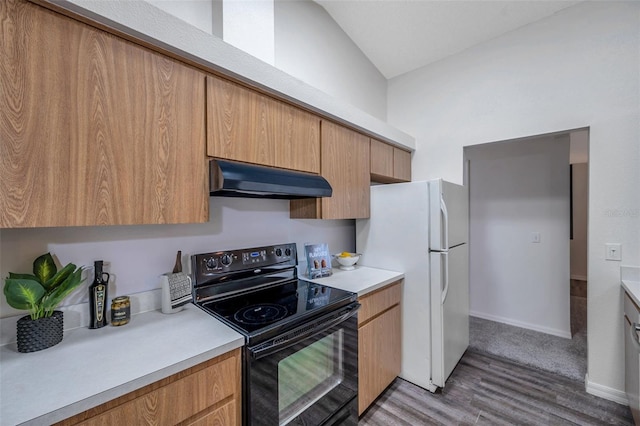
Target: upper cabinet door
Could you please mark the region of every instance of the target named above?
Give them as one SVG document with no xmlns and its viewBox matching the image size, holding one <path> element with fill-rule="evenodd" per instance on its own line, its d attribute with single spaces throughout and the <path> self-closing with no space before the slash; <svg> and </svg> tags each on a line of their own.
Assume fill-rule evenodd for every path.
<svg viewBox="0 0 640 426">
<path fill-rule="evenodd" d="M 405 182 L 411 180 L 411 153 L 409 152 L 372 138 L 370 141 L 371 145 L 371 181 L 382 183 Z"/>
<path fill-rule="evenodd" d="M 393 176 L 395 180 L 407 182 L 411 181 L 411 153 L 407 151 L 400 149 L 396 147 L 393 147 Z"/>
<path fill-rule="evenodd" d="M 316 173 L 320 173 L 320 119 L 311 114 L 231 82 L 212 76 L 207 76 L 207 101 L 208 105 L 207 122 L 208 135 L 207 140 L 207 152 L 209 156 L 263 165 Z"/>
<path fill-rule="evenodd" d="M 331 184 L 333 191 L 332 197 L 315 199 L 292 200 L 290 204 L 291 218 L 297 218 L 341 219 L 368 218 L 370 213 L 370 149 L 369 138 L 359 133 L 328 121 L 322 121 L 321 128 L 321 175 Z"/>
<path fill-rule="evenodd" d="M 371 174 L 372 180 L 383 180 L 389 177 L 393 177 L 394 165 L 394 158 L 393 153 L 394 147 L 390 145 L 372 138 L 370 141 L 371 147 Z"/>
<path fill-rule="evenodd" d="M 0 218 L 0 227 L 27 227 L 204 222 L 208 219 L 208 187 L 205 148 L 205 91 L 203 74 L 182 64 L 96 29 L 22 0 L 5 0 L 0 7 L 0 29 L 4 38 L 0 46 Z"/>
</svg>

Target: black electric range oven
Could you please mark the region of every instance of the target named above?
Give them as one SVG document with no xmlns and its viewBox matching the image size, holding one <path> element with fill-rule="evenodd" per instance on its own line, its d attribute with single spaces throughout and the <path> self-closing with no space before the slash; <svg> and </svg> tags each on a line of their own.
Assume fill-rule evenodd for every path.
<svg viewBox="0 0 640 426">
<path fill-rule="evenodd" d="M 298 279 L 296 243 L 278 245 L 198 254 L 191 257 L 194 288 L 194 300 L 197 306 L 224 322 L 246 337 L 243 352 L 243 424 L 255 426 L 269 425 L 356 425 L 358 420 L 357 406 L 358 356 L 357 312 L 360 307 L 356 294 Z"/>
</svg>

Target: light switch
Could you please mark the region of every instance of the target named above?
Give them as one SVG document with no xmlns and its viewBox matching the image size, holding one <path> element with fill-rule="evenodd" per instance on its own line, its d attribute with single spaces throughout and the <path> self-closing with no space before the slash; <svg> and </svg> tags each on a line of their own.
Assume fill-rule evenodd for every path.
<svg viewBox="0 0 640 426">
<path fill-rule="evenodd" d="M 539 232 L 532 232 L 531 235 L 531 242 L 534 243 L 540 243 L 541 238 Z"/>
<path fill-rule="evenodd" d="M 621 244 L 619 243 L 606 243 L 605 246 L 606 249 L 605 260 L 620 261 L 621 261 Z"/>
</svg>

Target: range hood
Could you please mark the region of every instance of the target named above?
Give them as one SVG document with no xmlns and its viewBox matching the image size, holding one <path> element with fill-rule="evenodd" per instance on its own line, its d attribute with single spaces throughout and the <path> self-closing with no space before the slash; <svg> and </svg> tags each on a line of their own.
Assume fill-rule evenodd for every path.
<svg viewBox="0 0 640 426">
<path fill-rule="evenodd" d="M 210 196 L 218 196 L 256 198 L 291 199 L 327 197 L 332 196 L 332 189 L 329 183 L 321 176 L 307 173 L 224 160 L 210 160 Z"/>
</svg>

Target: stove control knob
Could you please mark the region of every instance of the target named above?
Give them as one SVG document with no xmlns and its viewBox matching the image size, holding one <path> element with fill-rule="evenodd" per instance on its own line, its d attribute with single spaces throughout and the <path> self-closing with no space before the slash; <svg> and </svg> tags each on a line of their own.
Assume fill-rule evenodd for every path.
<svg viewBox="0 0 640 426">
<path fill-rule="evenodd" d="M 286 256 L 290 256 L 291 254 L 291 250 L 290 248 L 286 248 L 285 250 L 285 254 Z"/>
<path fill-rule="evenodd" d="M 226 253 L 224 254 L 223 254 L 220 260 L 223 266 L 230 266 L 232 262 L 232 255 Z"/>
<path fill-rule="evenodd" d="M 208 269 L 215 269 L 217 266 L 217 262 L 215 258 L 211 257 L 205 261 L 205 264 Z"/>
<path fill-rule="evenodd" d="M 282 249 L 278 248 L 275 251 L 275 253 L 277 257 L 281 257 L 282 255 Z"/>
</svg>

